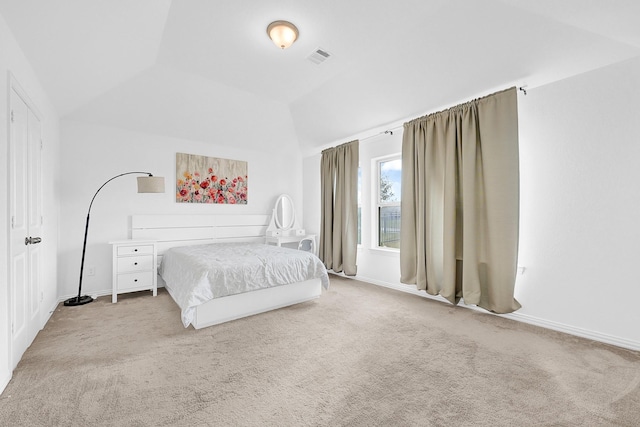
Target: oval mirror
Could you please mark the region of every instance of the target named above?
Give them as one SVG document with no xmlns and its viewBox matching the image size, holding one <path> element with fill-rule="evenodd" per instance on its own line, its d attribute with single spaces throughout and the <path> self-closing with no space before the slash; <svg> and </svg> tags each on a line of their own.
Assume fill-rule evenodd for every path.
<svg viewBox="0 0 640 427">
<path fill-rule="evenodd" d="M 295 214 L 293 202 L 289 195 L 283 194 L 278 199 L 275 206 L 275 220 L 276 224 L 279 229 L 287 230 L 293 226 L 295 221 Z"/>
</svg>

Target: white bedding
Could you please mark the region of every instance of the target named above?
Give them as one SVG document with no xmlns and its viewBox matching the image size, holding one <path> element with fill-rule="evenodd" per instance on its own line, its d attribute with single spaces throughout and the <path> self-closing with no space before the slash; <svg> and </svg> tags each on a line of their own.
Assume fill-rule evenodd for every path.
<svg viewBox="0 0 640 427">
<path fill-rule="evenodd" d="M 165 283 L 167 289 L 182 311 L 182 322 L 186 328 L 193 322 L 195 307 L 212 299 L 252 291 L 259 289 L 305 281 L 319 278 L 324 288 L 328 289 L 329 281 L 326 269 L 318 257 L 310 253 L 293 249 L 254 243 L 218 243 L 214 244 L 199 245 L 171 248 L 164 254 L 160 267 L 159 272 Z"/>
</svg>

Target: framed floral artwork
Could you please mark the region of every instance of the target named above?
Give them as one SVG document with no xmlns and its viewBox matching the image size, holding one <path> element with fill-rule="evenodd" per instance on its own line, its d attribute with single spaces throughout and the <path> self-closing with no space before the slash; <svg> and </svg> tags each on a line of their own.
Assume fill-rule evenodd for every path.
<svg viewBox="0 0 640 427">
<path fill-rule="evenodd" d="M 246 161 L 233 160 L 189 154 L 176 153 L 176 202 L 183 203 L 235 204 L 247 204 L 248 176 L 248 166 Z"/>
</svg>

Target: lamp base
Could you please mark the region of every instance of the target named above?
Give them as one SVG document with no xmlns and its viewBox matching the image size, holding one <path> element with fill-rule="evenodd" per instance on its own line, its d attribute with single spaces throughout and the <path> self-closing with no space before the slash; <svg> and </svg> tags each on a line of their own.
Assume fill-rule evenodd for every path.
<svg viewBox="0 0 640 427">
<path fill-rule="evenodd" d="M 74 297 L 70 298 L 64 301 L 64 306 L 74 306 L 83 305 L 89 303 L 93 301 L 93 298 L 85 295 L 86 296 Z"/>
</svg>

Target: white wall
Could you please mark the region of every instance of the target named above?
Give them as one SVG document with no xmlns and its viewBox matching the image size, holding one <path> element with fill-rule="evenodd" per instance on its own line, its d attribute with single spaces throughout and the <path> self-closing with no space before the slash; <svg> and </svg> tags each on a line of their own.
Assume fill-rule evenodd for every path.
<svg viewBox="0 0 640 427">
<path fill-rule="evenodd" d="M 637 307 L 640 294 L 635 266 L 640 249 L 640 225 L 637 220 L 640 207 L 640 147 L 637 125 L 640 121 L 640 59 L 635 59 L 531 90 L 527 96 L 520 98 L 521 226 L 519 264 L 528 268 L 517 282 L 516 295 L 523 306 L 519 314 L 551 322 L 553 326 L 567 326 L 587 330 L 606 339 L 612 337 L 630 341 L 640 349 L 640 311 Z"/>
<path fill-rule="evenodd" d="M 0 393 L 4 388 L 11 377 L 10 364 L 10 335 L 8 269 L 8 232 L 9 228 L 8 209 L 8 195 L 9 191 L 8 176 L 8 72 L 12 73 L 24 91 L 29 95 L 42 117 L 42 131 L 44 148 L 42 154 L 43 164 L 44 226 L 42 240 L 43 261 L 42 288 L 44 296 L 41 312 L 41 324 L 44 325 L 57 301 L 56 280 L 56 264 L 58 206 L 57 199 L 57 174 L 59 150 L 59 142 L 58 117 L 29 63 L 23 54 L 2 16 L 0 15 L 0 136 L 0 169 L 4 171 L 0 175 L 0 217 L 0 252 Z"/>
<path fill-rule="evenodd" d="M 242 132 L 238 133 L 237 146 L 229 143 L 201 142 L 155 135 L 67 120 L 63 120 L 61 125 L 62 155 L 60 184 L 61 188 L 61 211 L 60 232 L 62 236 L 59 257 L 59 296 L 64 297 L 75 296 L 77 292 L 85 221 L 91 197 L 100 186 L 111 177 L 129 171 L 148 171 L 157 176 L 164 176 L 166 192 L 162 194 L 137 194 L 134 174 L 118 178 L 102 189 L 96 198 L 92 208 L 83 283 L 83 294 L 103 294 L 111 292 L 111 247 L 109 241 L 130 238 L 130 223 L 132 214 L 172 214 L 189 213 L 212 214 L 270 214 L 279 195 L 286 192 L 293 198 L 298 214 L 302 215 L 302 164 L 300 151 L 288 149 L 277 152 L 248 150 L 242 148 Z M 175 203 L 175 161 L 177 152 L 248 161 L 248 205 L 216 205 Z M 89 266 L 95 267 L 96 276 L 87 276 Z M 263 135 L 265 139 L 279 138 L 279 135 Z"/>
<path fill-rule="evenodd" d="M 640 120 L 640 109 L 637 104 L 640 94 L 640 58 L 529 90 L 527 96 L 519 96 L 521 180 L 521 214 L 519 264 L 527 269 L 517 278 L 516 297 L 523 306 L 512 318 L 640 350 L 640 312 L 637 308 L 640 292 L 635 266 L 640 249 L 640 226 L 637 218 L 640 207 L 640 145 L 636 127 Z M 363 231 L 363 247 L 358 254 L 358 278 L 371 282 L 409 290 L 416 287 L 400 284 L 398 254 L 370 249 L 371 237 Z M 365 194 L 371 201 L 371 158 L 400 152 L 399 130 L 393 137 L 379 136 L 361 144 L 360 162 L 363 169 L 363 230 L 371 228 L 371 209 L 366 207 Z M 319 191 L 319 154 L 305 158 L 304 194 Z M 319 215 L 310 215 L 320 209 L 320 197 L 305 197 L 305 229 L 319 230 Z"/>
</svg>

